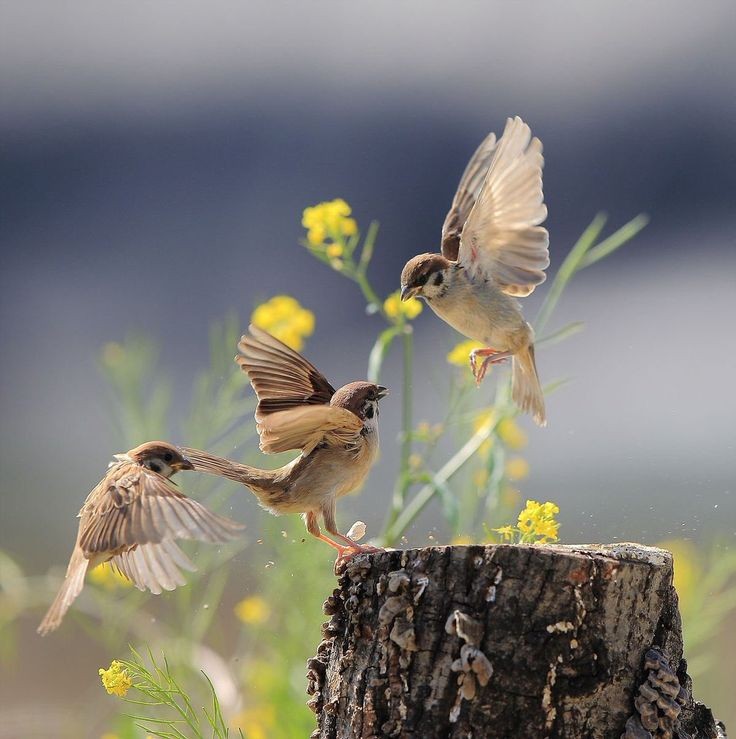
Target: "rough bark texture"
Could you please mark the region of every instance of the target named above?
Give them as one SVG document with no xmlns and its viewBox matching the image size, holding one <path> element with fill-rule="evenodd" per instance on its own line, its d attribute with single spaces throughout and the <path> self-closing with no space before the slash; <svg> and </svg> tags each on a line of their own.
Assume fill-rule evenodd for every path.
<svg viewBox="0 0 736 739">
<path fill-rule="evenodd" d="M 607 546 L 500 546 L 441 547 L 363 555 L 348 564 L 333 595 L 324 604 L 329 616 L 316 657 L 308 662 L 310 704 L 319 722 L 313 737 L 335 739 L 385 737 L 440 738 L 543 737 L 633 739 L 649 737 L 725 737 L 708 708 L 693 701 L 684 658 L 677 596 L 672 585 L 672 558 L 666 551 L 630 544 Z"/>
</svg>

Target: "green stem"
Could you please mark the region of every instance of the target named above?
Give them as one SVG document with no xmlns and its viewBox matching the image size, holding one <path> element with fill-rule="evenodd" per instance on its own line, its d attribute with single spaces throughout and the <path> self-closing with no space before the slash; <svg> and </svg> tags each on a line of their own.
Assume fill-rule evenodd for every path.
<svg viewBox="0 0 736 739">
<path fill-rule="evenodd" d="M 462 467 L 475 453 L 482 444 L 492 435 L 495 428 L 495 424 L 488 428 L 482 428 L 471 437 L 443 466 L 433 477 L 433 481 L 423 486 L 409 503 L 404 506 L 395 518 L 388 525 L 382 538 L 383 544 L 390 545 L 397 541 L 409 526 L 431 500 L 436 493 L 438 485 L 446 484 L 452 476 L 458 472 Z"/>
<path fill-rule="evenodd" d="M 404 509 L 406 496 L 411 483 L 409 459 L 412 451 L 412 431 L 413 427 L 412 416 L 413 412 L 412 401 L 411 383 L 413 368 L 413 332 L 410 325 L 404 324 L 402 334 L 403 362 L 402 397 L 402 422 L 399 473 L 394 488 L 391 507 L 382 538 L 386 537 L 387 533 L 394 524 Z"/>
<path fill-rule="evenodd" d="M 585 230 L 567 256 L 560 267 L 544 300 L 538 315 L 534 323 L 535 331 L 540 332 L 544 329 L 568 283 L 577 270 L 584 256 L 595 242 L 604 226 L 607 218 L 605 214 L 599 213 Z"/>
</svg>

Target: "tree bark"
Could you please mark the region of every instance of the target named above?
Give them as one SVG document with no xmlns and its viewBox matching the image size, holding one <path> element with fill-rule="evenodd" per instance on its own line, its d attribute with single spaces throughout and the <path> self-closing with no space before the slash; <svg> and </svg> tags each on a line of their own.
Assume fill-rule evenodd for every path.
<svg viewBox="0 0 736 739">
<path fill-rule="evenodd" d="M 330 619 L 323 627 L 323 640 L 308 667 L 310 706 L 316 713 L 318 726 L 312 736 L 327 739 L 395 737 L 423 739 L 444 738 L 564 737 L 568 739 L 672 737 L 725 737 L 725 729 L 715 721 L 709 709 L 693 700 L 683 649 L 677 596 L 672 585 L 672 557 L 667 551 L 631 544 L 604 546 L 495 546 L 439 547 L 361 555 L 345 566 L 337 588 L 323 606 Z"/>
</svg>

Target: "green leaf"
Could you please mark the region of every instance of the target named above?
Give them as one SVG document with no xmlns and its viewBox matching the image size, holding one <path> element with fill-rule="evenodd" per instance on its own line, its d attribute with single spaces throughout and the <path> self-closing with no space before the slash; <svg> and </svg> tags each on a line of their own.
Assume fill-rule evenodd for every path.
<svg viewBox="0 0 736 739">
<path fill-rule="evenodd" d="M 601 242 L 590 248 L 580 262 L 578 269 L 583 269 L 599 261 L 607 256 L 632 239 L 649 223 L 649 217 L 645 214 L 640 214 Z"/>
<path fill-rule="evenodd" d="M 435 488 L 440 498 L 443 514 L 453 534 L 457 534 L 459 521 L 459 508 L 457 498 L 445 480 L 437 479 L 433 479 L 430 484 Z"/>
<path fill-rule="evenodd" d="M 561 342 L 573 335 L 583 330 L 585 324 L 581 321 L 569 323 L 564 327 L 535 341 L 536 346 L 547 345 L 553 345 Z"/>
<path fill-rule="evenodd" d="M 393 341 L 401 332 L 401 328 L 396 326 L 392 326 L 381 332 L 374 345 L 370 353 L 369 358 L 367 376 L 369 382 L 378 383 L 379 378 L 383 362 Z"/>
</svg>

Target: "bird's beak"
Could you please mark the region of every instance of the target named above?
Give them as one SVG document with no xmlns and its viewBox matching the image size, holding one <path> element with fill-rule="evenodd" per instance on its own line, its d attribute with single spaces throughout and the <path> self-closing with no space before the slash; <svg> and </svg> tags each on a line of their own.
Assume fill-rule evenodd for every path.
<svg viewBox="0 0 736 739">
<path fill-rule="evenodd" d="M 177 469 L 181 470 L 196 470 L 194 465 L 187 457 L 182 457 L 182 461 Z"/>
<path fill-rule="evenodd" d="M 413 288 L 406 285 L 401 286 L 400 298 L 402 302 L 407 300 L 414 296 L 417 291 L 417 288 Z"/>
<path fill-rule="evenodd" d="M 389 391 L 386 387 L 382 386 L 377 386 L 377 399 L 380 400 L 389 395 Z"/>
</svg>

